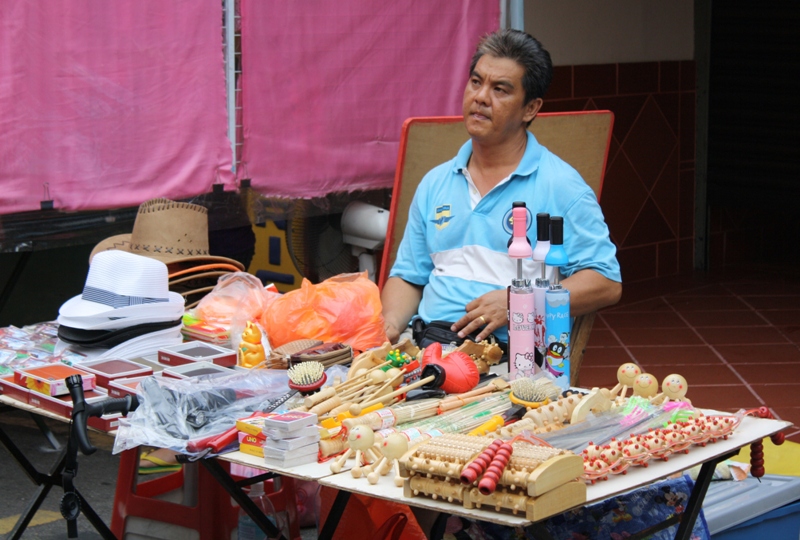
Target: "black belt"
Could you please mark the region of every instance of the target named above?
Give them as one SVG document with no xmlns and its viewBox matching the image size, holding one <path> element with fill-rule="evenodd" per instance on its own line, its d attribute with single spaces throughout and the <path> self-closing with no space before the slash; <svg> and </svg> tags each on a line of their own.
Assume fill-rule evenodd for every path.
<svg viewBox="0 0 800 540">
<path fill-rule="evenodd" d="M 423 348 L 435 342 L 446 344 L 452 343 L 458 346 L 462 344 L 468 339 L 478 342 L 476 338 L 477 334 L 470 334 L 463 338 L 459 337 L 457 332 L 451 331 L 452 322 L 442 321 L 432 321 L 426 324 L 422 319 L 418 318 L 412 322 L 412 336 L 418 347 Z M 491 334 L 485 339 L 491 343 L 495 343 L 500 347 L 505 357 L 507 353 L 507 344 L 497 339 L 494 334 Z"/>
</svg>

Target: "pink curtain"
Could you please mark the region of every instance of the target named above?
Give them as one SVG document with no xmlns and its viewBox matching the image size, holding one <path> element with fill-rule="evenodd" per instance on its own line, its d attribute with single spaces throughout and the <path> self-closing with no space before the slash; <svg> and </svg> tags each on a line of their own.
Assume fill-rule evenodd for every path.
<svg viewBox="0 0 800 540">
<path fill-rule="evenodd" d="M 208 191 L 215 180 L 232 183 L 230 144 L 227 137 L 220 1 L 205 0 L 138 0 L 134 2 L 98 0 L 1 0 L 0 9 L 0 214 L 38 209 L 46 182 L 56 208 L 72 210 L 133 206 L 153 197 L 184 198 Z"/>
<path fill-rule="evenodd" d="M 312 1 L 285 1 L 242 0 L 244 166 L 238 169 L 252 178 L 252 184 L 261 194 L 292 197 L 311 197 L 337 191 L 391 187 L 403 121 L 411 116 L 460 114 L 462 92 L 467 79 L 469 62 L 479 37 L 499 27 L 499 2 L 495 0 L 470 0 L 439 2 L 428 0 L 398 0 L 391 2 L 366 2 L 362 0 Z"/>
</svg>

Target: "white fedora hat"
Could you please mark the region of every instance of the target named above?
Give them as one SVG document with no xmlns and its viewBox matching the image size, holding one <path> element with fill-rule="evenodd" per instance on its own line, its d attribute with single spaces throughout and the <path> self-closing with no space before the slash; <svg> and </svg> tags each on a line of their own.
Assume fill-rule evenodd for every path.
<svg viewBox="0 0 800 540">
<path fill-rule="evenodd" d="M 117 250 L 98 252 L 92 260 L 82 294 L 72 298 L 61 306 L 59 314 L 72 320 L 83 317 L 95 318 L 100 317 L 133 317 L 162 316 L 167 313 L 172 314 L 183 308 L 184 300 L 179 294 L 170 292 L 168 286 L 168 271 L 165 263 L 152 258 Z"/>
</svg>

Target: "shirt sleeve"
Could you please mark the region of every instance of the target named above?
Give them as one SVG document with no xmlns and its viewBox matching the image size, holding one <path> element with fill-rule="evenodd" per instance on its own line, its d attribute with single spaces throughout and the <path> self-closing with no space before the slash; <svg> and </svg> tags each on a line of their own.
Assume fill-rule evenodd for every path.
<svg viewBox="0 0 800 540">
<path fill-rule="evenodd" d="M 604 219 L 601 208 L 594 195 L 590 190 L 586 190 L 575 201 L 565 213 L 564 228 L 564 246 L 570 262 L 562 269 L 566 277 L 580 270 L 592 269 L 612 281 L 621 282 L 620 266 L 616 258 L 616 247 L 611 241 L 608 228 Z"/>
<path fill-rule="evenodd" d="M 433 264 L 427 244 L 426 233 L 427 226 L 422 208 L 425 198 L 418 187 L 409 209 L 409 214 L 403 237 L 393 266 L 390 273 L 390 277 L 398 277 L 410 283 L 424 287 L 428 282 L 433 269 Z M 420 183 L 420 188 L 424 185 Z"/>
</svg>

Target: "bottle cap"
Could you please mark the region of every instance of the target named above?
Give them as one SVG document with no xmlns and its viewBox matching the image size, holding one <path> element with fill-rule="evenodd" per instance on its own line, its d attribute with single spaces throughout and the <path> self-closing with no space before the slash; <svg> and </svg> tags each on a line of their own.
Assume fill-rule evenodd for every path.
<svg viewBox="0 0 800 540">
<path fill-rule="evenodd" d="M 563 217 L 554 216 L 550 218 L 550 241 L 551 245 L 563 245 Z"/>
<path fill-rule="evenodd" d="M 550 235 L 549 227 L 550 219 L 550 215 L 547 213 L 539 213 L 536 215 L 537 231 L 537 241 L 544 242 L 549 241 Z"/>
</svg>

